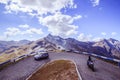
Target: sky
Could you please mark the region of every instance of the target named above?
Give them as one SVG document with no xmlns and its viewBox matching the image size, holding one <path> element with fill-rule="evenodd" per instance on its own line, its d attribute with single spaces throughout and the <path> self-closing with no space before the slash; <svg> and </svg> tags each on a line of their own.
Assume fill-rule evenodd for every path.
<svg viewBox="0 0 120 80">
<path fill-rule="evenodd" d="M 74 38 L 80 41 L 97 41 L 104 38 L 109 39 L 109 38 L 113 38 L 119 40 L 120 40 L 120 33 L 119 29 L 120 23 L 120 0 L 0 0 L 0 40 L 6 40 L 4 41 L 14 40 L 16 41 L 25 39 L 30 40 L 36 40 L 44 37 L 48 35 L 49 33 L 53 35 L 60 36 L 64 38 L 68 38 L 69 37 Z"/>
</svg>

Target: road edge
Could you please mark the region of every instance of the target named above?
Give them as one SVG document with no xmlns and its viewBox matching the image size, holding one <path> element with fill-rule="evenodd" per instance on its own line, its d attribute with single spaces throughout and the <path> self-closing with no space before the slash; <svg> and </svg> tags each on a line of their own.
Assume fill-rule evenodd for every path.
<svg viewBox="0 0 120 80">
<path fill-rule="evenodd" d="M 35 70 L 34 72 L 27 78 L 25 80 L 28 80 L 33 74 L 36 73 L 41 67 L 43 67 L 44 65 L 49 63 L 52 62 L 51 60 L 50 62 L 42 64 L 38 69 Z M 79 78 L 79 80 L 82 80 L 82 78 L 78 70 L 78 68 L 76 64 L 75 61 L 70 60 L 71 61 L 74 63 Z M 63 59 L 63 60 L 69 60 L 69 59 Z M 56 60 L 59 60 L 59 59 L 56 59 Z M 53 60 L 54 61 L 54 60 Z"/>
<path fill-rule="evenodd" d="M 79 79 L 80 80 L 82 80 L 81 74 L 79 73 L 78 68 L 74 60 L 73 62 L 75 65 L 76 69 Z"/>
<path fill-rule="evenodd" d="M 42 67 L 46 64 L 50 62 L 45 63 L 43 64 L 34 71 L 32 71 L 34 72 L 30 74 L 25 80 L 27 80 L 35 73 Z"/>
</svg>

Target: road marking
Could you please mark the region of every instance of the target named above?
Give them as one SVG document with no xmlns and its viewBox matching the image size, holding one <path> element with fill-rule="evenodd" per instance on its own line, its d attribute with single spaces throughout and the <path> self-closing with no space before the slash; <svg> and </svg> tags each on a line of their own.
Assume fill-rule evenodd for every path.
<svg viewBox="0 0 120 80">
<path fill-rule="evenodd" d="M 41 64 L 43 65 L 39 64 L 35 71 L 34 71 L 28 76 L 29 77 L 25 79 L 27 80 L 34 74 L 42 67 L 46 64 L 48 63 L 46 63 Z"/>
<path fill-rule="evenodd" d="M 78 70 L 76 63 L 73 61 L 73 62 L 75 65 L 76 69 L 79 79 L 80 80 L 82 80 L 82 78 Z"/>
</svg>

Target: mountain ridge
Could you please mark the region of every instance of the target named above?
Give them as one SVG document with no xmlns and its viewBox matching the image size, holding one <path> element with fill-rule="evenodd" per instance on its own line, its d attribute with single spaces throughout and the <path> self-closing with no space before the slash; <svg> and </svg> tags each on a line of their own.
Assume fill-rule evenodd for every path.
<svg viewBox="0 0 120 80">
<path fill-rule="evenodd" d="M 1 53 L 12 48 L 16 48 L 20 46 L 25 45 L 31 42 L 32 41 L 26 40 L 21 40 L 19 41 L 0 41 L 0 53 Z"/>
<path fill-rule="evenodd" d="M 79 41 L 73 38 L 68 38 L 64 39 L 58 36 L 54 36 L 50 34 L 46 37 L 44 38 L 48 40 L 48 41 L 54 43 L 52 44 L 57 44 L 57 46 L 61 46 L 63 49 L 76 51 L 80 51 L 84 52 L 83 51 L 87 52 L 91 52 L 97 54 L 105 56 L 110 57 L 120 58 L 120 41 L 110 38 L 111 39 L 105 39 L 95 42 L 89 42 L 91 41 L 85 42 Z"/>
<path fill-rule="evenodd" d="M 59 36 L 54 36 L 50 34 L 45 37 L 40 39 L 39 39 L 35 41 L 30 42 L 23 45 L 17 46 L 11 46 L 11 48 L 10 49 L 6 49 L 5 51 L 1 53 L 3 55 L 0 55 L 2 57 L 1 60 L 2 61 L 3 61 L 2 58 L 4 57 L 8 57 L 8 59 L 15 58 L 16 56 L 20 56 L 21 55 L 30 53 L 31 54 L 42 49 L 44 49 L 48 51 L 55 51 L 59 50 L 66 51 L 75 51 L 84 52 L 95 53 L 95 54 L 104 56 L 114 58 L 120 59 L 120 41 L 110 38 L 111 39 L 105 39 L 95 42 L 89 42 L 91 41 L 85 42 L 79 41 L 73 38 L 65 38 L 67 39 L 62 38 Z"/>
</svg>

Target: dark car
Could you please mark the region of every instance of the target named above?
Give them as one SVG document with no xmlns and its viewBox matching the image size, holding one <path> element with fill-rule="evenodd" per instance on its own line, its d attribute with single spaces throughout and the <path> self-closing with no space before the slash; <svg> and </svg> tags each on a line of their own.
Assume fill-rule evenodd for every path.
<svg viewBox="0 0 120 80">
<path fill-rule="evenodd" d="M 35 60 L 39 60 L 48 58 L 49 56 L 48 52 L 44 51 L 39 51 L 34 57 Z"/>
</svg>

